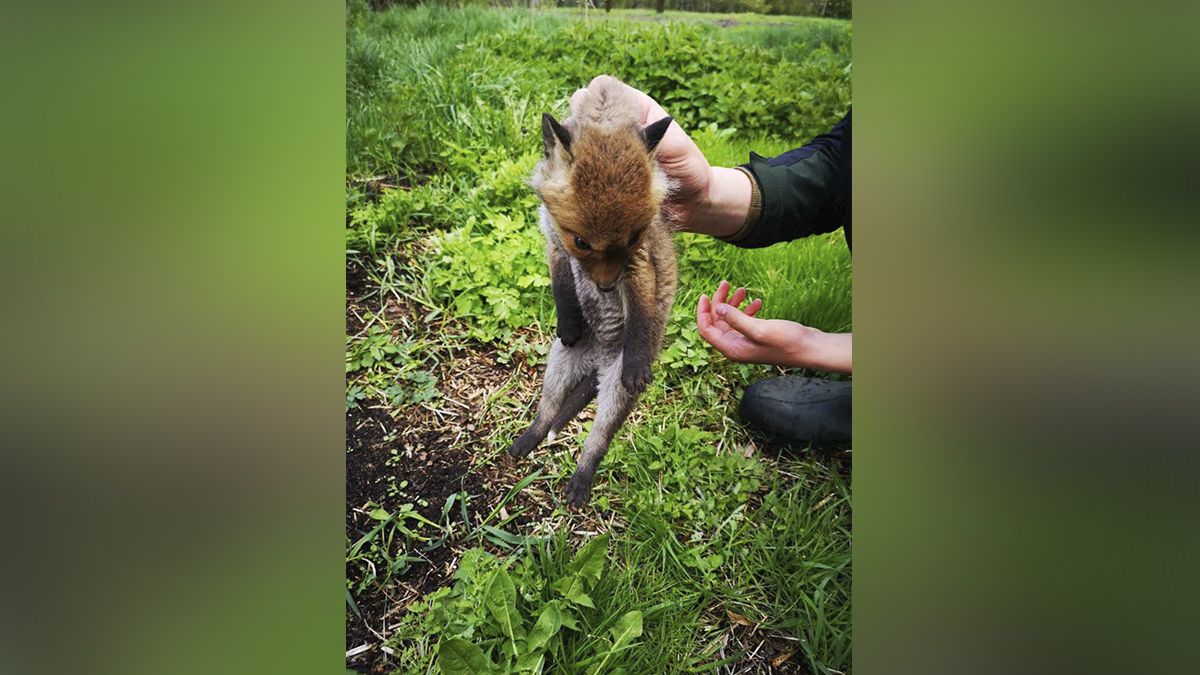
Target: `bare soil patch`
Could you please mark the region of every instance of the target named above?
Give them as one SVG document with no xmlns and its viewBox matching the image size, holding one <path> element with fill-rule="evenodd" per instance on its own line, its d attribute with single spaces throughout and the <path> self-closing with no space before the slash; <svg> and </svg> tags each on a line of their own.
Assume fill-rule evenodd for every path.
<svg viewBox="0 0 1200 675">
<path fill-rule="evenodd" d="M 533 399 L 537 369 L 521 360 L 502 364 L 495 350 L 480 344 L 445 351 L 435 372 L 440 397 L 426 403 L 395 409 L 381 400 L 365 400 L 346 412 L 347 453 L 346 458 L 346 536 L 354 542 L 374 525 L 365 506 L 372 502 L 394 514 L 403 504 L 411 504 L 425 518 L 450 528 L 436 536 L 433 542 L 402 553 L 421 558 L 402 573 L 354 597 L 362 618 L 347 609 L 347 651 L 365 644 L 372 648 L 351 658 L 347 664 L 361 672 L 386 672 L 396 666 L 380 647 L 415 601 L 450 582 L 463 549 L 479 545 L 500 553 L 491 542 L 474 535 L 483 520 L 514 534 L 544 533 L 552 526 L 545 522 L 555 503 L 540 481 L 527 487 L 500 510 L 496 506 L 513 486 L 537 468 L 532 463 L 512 461 L 495 442 L 500 419 L 510 417 L 513 408 Z M 368 311 L 378 311 L 378 294 L 361 264 L 351 258 L 346 265 L 346 328 L 349 335 L 362 331 Z M 403 340 L 419 337 L 414 331 L 438 332 L 444 328 L 438 323 L 425 325 L 416 320 L 416 308 L 390 297 L 381 308 L 387 323 Z M 444 519 L 443 506 L 456 494 L 455 503 Z M 347 577 L 356 580 L 357 570 L 347 566 Z"/>
</svg>

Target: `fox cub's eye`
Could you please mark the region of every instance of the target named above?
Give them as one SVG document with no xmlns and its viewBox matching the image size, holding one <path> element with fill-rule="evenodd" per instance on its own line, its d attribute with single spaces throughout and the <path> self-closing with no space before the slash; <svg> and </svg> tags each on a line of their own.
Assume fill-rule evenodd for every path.
<svg viewBox="0 0 1200 675">
<path fill-rule="evenodd" d="M 590 244 L 579 236 L 574 236 L 574 242 L 575 246 L 583 250 L 590 250 L 591 248 Z"/>
</svg>

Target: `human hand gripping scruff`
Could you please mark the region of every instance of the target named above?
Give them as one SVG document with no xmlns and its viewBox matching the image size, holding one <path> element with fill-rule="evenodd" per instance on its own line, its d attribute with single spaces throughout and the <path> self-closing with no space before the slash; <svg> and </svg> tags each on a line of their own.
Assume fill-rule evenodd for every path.
<svg viewBox="0 0 1200 675">
<path fill-rule="evenodd" d="M 576 416 L 593 399 L 598 399 L 595 420 L 565 494 L 567 503 L 578 506 L 588 501 L 596 469 L 613 439 L 650 381 L 651 365 L 659 353 L 676 288 L 676 258 L 664 203 L 671 188 L 655 157 L 673 132 L 690 142 L 666 114 L 646 125 L 646 109 L 634 90 L 611 78 L 598 78 L 572 99 L 572 115 L 561 124 L 548 114 L 543 116 L 544 159 L 536 166 L 531 184 L 541 199 L 541 230 L 546 238 L 552 290 L 558 318 L 557 336 L 550 350 L 537 417 L 507 452 L 523 457 Z M 695 189 L 684 184 L 676 189 Z"/>
</svg>

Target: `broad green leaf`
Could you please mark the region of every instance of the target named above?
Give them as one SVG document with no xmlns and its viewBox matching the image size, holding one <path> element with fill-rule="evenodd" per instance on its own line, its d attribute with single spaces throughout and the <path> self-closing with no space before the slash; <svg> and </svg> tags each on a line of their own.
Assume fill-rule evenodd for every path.
<svg viewBox="0 0 1200 675">
<path fill-rule="evenodd" d="M 590 539 L 576 554 L 571 565 L 571 569 L 593 584 L 598 580 L 603 570 L 607 548 L 610 537 L 609 532 Z"/>
<path fill-rule="evenodd" d="M 605 669 L 608 662 L 613 656 L 628 646 L 631 642 L 642 634 L 643 627 L 642 622 L 642 611 L 634 610 L 621 616 L 610 630 L 613 638 L 613 644 L 604 654 L 603 660 L 589 668 L 586 672 L 590 675 L 607 674 L 611 672 Z"/>
<path fill-rule="evenodd" d="M 578 605 L 590 608 L 595 608 L 593 600 L 584 592 L 580 586 L 577 585 L 572 587 L 571 593 L 567 595 L 567 599 Z"/>
<path fill-rule="evenodd" d="M 508 638 L 515 648 L 515 638 L 524 635 L 520 617 L 516 611 L 516 590 L 511 578 L 504 568 L 496 569 L 485 597 L 485 606 L 489 612 L 499 625 L 503 634 Z"/>
<path fill-rule="evenodd" d="M 549 603 L 542 610 L 534 626 L 530 631 L 526 648 L 530 652 L 542 650 L 560 629 L 562 624 L 562 620 L 559 609 L 555 603 Z"/>
<path fill-rule="evenodd" d="M 545 654 L 541 652 L 529 652 L 518 658 L 515 669 L 519 672 L 526 672 L 541 673 L 545 664 Z"/>
<path fill-rule="evenodd" d="M 643 631 L 643 619 L 642 612 L 638 610 L 634 610 L 627 613 L 617 620 L 616 624 L 609 630 L 613 637 L 613 651 L 619 650 L 641 635 Z"/>
<path fill-rule="evenodd" d="M 571 586 L 580 583 L 578 577 L 574 575 L 565 576 L 555 580 L 551 585 L 552 589 L 565 596 Z"/>
<path fill-rule="evenodd" d="M 376 508 L 369 512 L 369 517 L 376 520 L 380 521 L 384 521 L 388 520 L 391 516 L 388 511 L 382 508 Z"/>
<path fill-rule="evenodd" d="M 501 662 L 510 664 L 526 652 L 524 645 L 526 640 L 518 638 L 519 639 L 504 641 L 499 644 L 500 655 L 504 657 Z"/>
<path fill-rule="evenodd" d="M 559 604 L 562 601 L 555 601 L 562 627 L 575 631 L 579 631 L 579 628 L 577 620 L 574 614 L 570 609 Z"/>
<path fill-rule="evenodd" d="M 479 675 L 493 672 L 497 669 L 490 661 L 479 647 L 461 637 L 454 637 L 440 643 L 438 648 L 439 666 L 443 675 Z"/>
<path fill-rule="evenodd" d="M 594 608 L 594 604 L 591 598 L 584 591 L 584 585 L 583 578 L 578 575 L 572 575 L 558 579 L 552 584 L 552 588 L 559 593 L 565 599 L 577 605 Z"/>
</svg>

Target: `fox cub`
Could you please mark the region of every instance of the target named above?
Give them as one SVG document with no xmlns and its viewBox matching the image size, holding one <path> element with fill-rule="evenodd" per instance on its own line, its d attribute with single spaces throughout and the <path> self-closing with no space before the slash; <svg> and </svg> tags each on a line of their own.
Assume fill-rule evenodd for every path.
<svg viewBox="0 0 1200 675">
<path fill-rule="evenodd" d="M 557 338 L 551 348 L 537 416 L 529 429 L 514 442 L 508 453 L 523 457 L 576 416 L 592 399 L 598 399 L 595 420 L 565 494 L 567 503 L 578 506 L 588 501 L 595 472 L 613 439 L 651 379 L 651 365 L 660 350 L 677 283 L 676 258 L 670 229 L 662 208 L 669 189 L 668 180 L 655 161 L 656 148 L 673 120 L 669 116 L 642 128 L 639 102 L 619 81 L 605 78 L 589 86 L 575 116 L 559 124 L 550 114 L 543 115 L 544 158 L 535 169 L 531 183 L 542 202 L 540 227 L 546 239 L 552 290 L 557 312 Z"/>
</svg>

